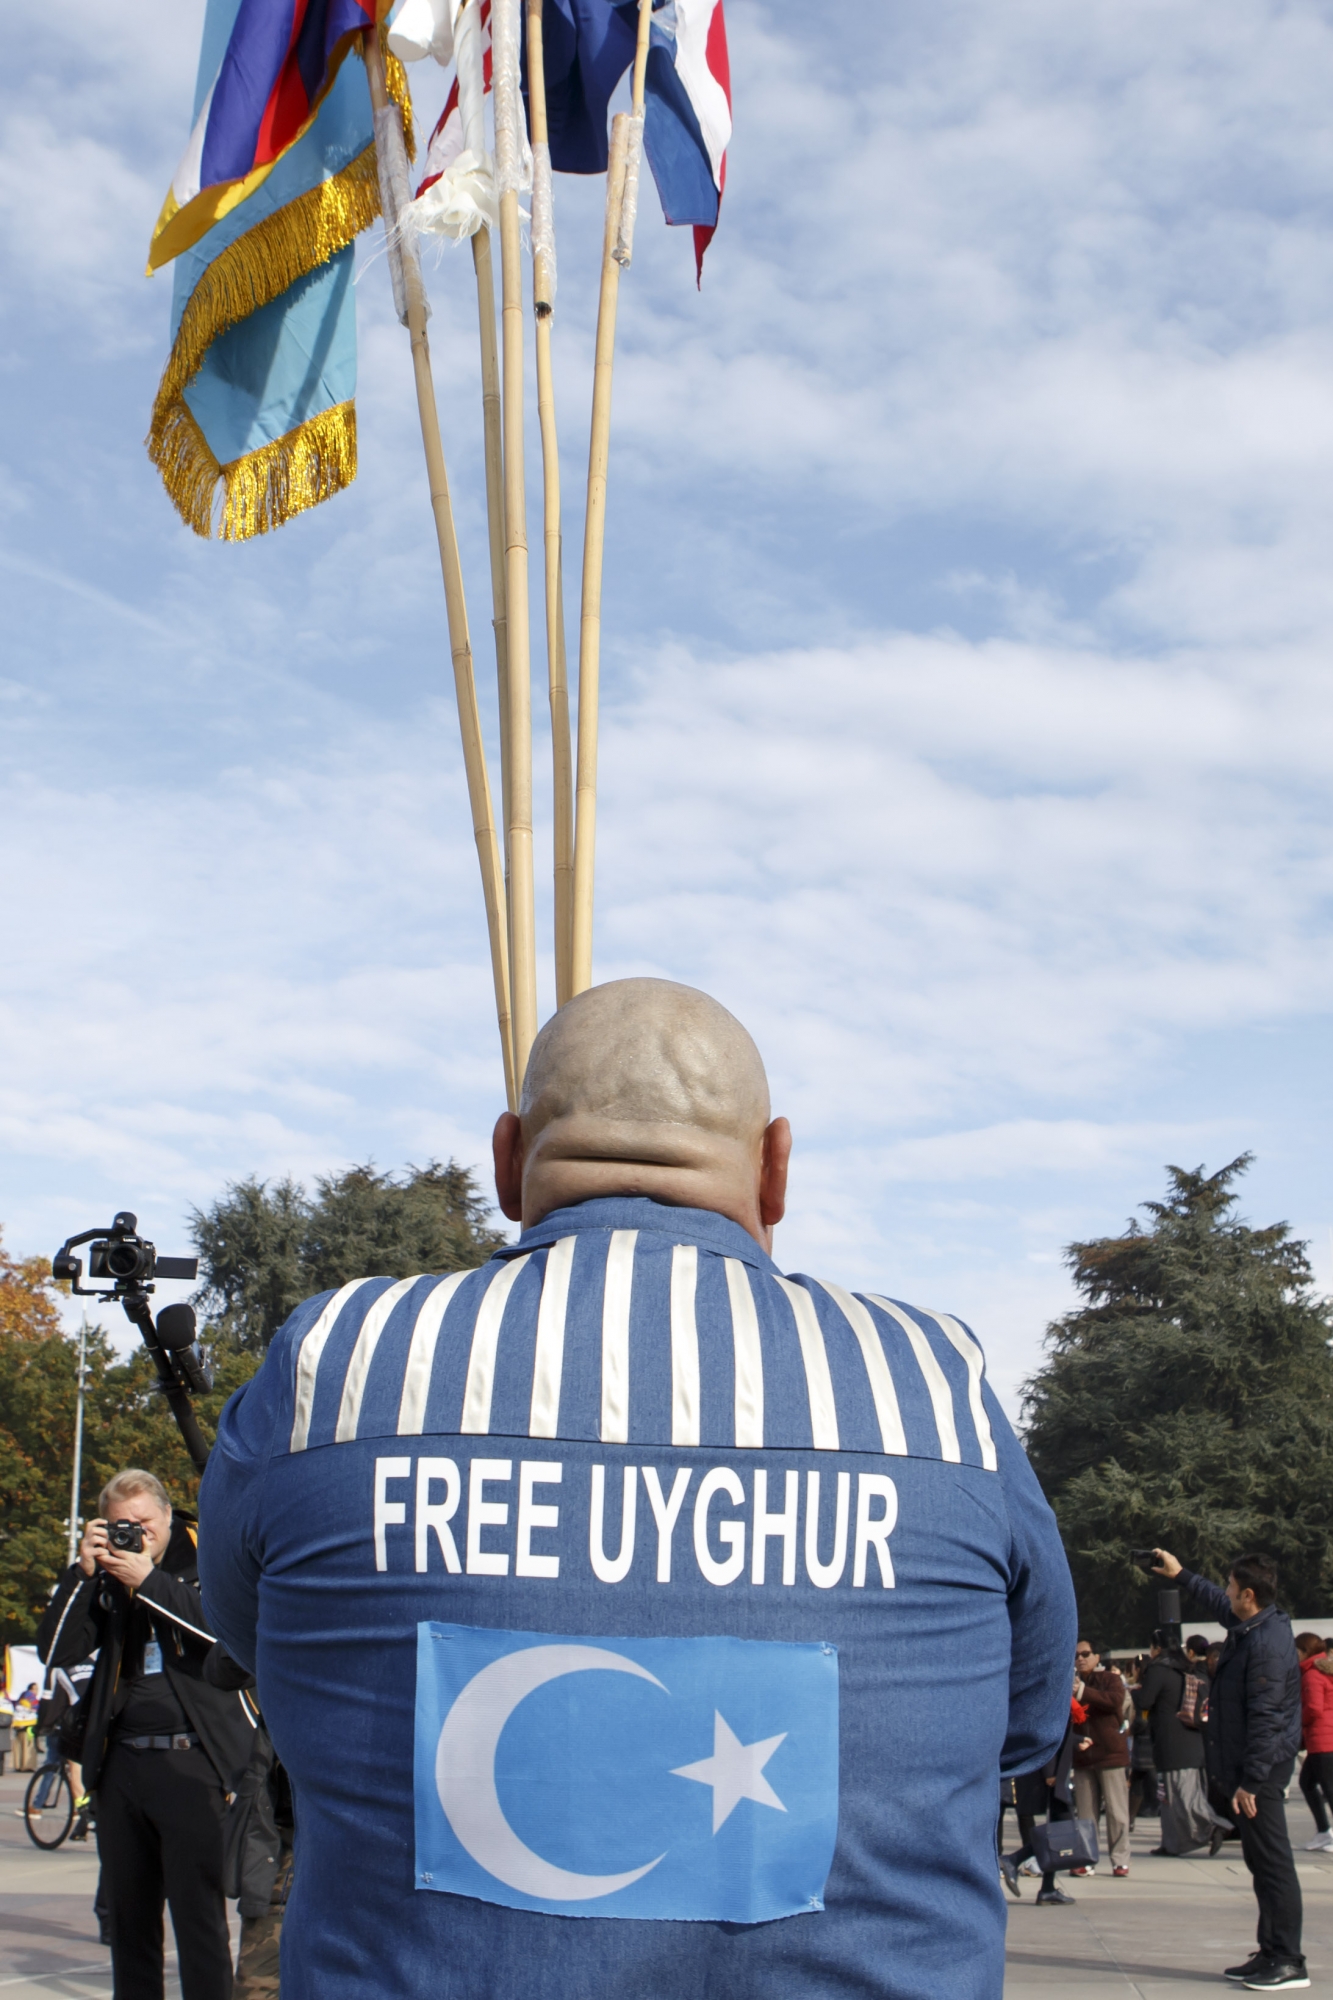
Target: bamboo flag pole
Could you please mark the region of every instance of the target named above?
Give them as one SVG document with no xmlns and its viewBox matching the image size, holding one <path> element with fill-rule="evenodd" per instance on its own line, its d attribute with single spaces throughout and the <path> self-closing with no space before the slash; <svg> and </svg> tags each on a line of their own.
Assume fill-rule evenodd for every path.
<svg viewBox="0 0 1333 2000">
<path fill-rule="evenodd" d="M 651 0 L 640 0 L 631 115 L 617 114 L 612 124 L 602 269 L 596 340 L 584 541 L 580 629 L 578 727 L 572 934 L 572 989 L 575 994 L 591 986 L 602 583 L 613 364 L 620 270 L 630 261 L 643 123 L 644 87 L 651 26 Z"/>
<path fill-rule="evenodd" d="M 545 611 L 553 770 L 553 849 L 554 929 L 557 1007 L 572 996 L 573 782 L 563 603 L 562 540 L 558 437 L 554 405 L 551 341 L 556 272 L 542 36 L 542 0 L 527 0 L 528 83 L 533 157 L 532 234 L 537 394 L 543 461 Z"/>
<path fill-rule="evenodd" d="M 519 207 L 521 164 L 519 77 L 519 0 L 493 0 L 491 17 L 496 141 L 496 178 L 500 212 L 502 295 L 502 349 L 505 569 L 507 628 L 510 795 L 507 813 L 509 872 L 510 967 L 515 1071 L 520 1083 L 536 1031 L 535 920 L 533 858 L 530 649 L 524 448 L 523 315 Z"/>
<path fill-rule="evenodd" d="M 482 390 L 484 459 L 500 735 L 502 825 L 506 842 L 509 819 L 509 723 L 501 398 L 491 232 L 484 222 L 471 236 L 477 294 Z M 455 58 L 464 148 L 482 160 L 487 154 L 484 111 L 485 84 L 479 0 L 463 0 L 455 31 Z"/>
<path fill-rule="evenodd" d="M 508 885 L 508 832 L 510 807 L 509 700 L 502 431 L 499 353 L 497 343 L 491 231 L 485 224 L 471 237 L 477 293 L 481 364 L 485 476 L 500 736 L 502 813 L 506 850 L 506 889 Z"/>
<path fill-rule="evenodd" d="M 397 224 L 410 196 L 403 133 L 398 111 L 388 100 L 379 31 L 373 27 L 365 35 L 365 60 L 373 112 L 379 181 L 396 307 L 410 334 L 418 409 L 440 557 L 465 768 L 485 901 L 508 1104 L 516 1110 L 518 1080 L 511 1010 L 505 898 L 498 843 L 482 741 L 464 591 L 426 334 L 427 304 L 415 245 L 401 241 Z"/>
</svg>

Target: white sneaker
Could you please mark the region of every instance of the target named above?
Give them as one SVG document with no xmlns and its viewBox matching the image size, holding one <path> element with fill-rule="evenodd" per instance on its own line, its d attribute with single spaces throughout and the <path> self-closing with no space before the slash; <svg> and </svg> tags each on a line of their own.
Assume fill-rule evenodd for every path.
<svg viewBox="0 0 1333 2000">
<path fill-rule="evenodd" d="M 1333 1831 L 1318 1834 L 1305 1844 L 1304 1851 L 1328 1851 L 1333 1850 Z"/>
<path fill-rule="evenodd" d="M 1035 1859 L 1031 1858 L 1020 1865 L 1018 1872 L 1023 1875 L 1032 1876 L 1039 1876 L 1042 1872 Z"/>
</svg>

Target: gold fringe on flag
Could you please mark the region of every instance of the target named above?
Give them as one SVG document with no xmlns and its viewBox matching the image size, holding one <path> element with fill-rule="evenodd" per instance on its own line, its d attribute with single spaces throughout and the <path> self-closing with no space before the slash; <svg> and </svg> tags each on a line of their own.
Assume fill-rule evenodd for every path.
<svg viewBox="0 0 1333 2000">
<path fill-rule="evenodd" d="M 350 486 L 357 474 L 356 408 L 351 400 L 333 406 L 274 441 L 223 466 L 216 458 L 183 397 L 171 412 L 155 460 L 170 498 L 187 524 L 203 538 L 212 535 L 217 487 L 222 481 L 219 539 L 240 540 L 267 532 Z"/>
<path fill-rule="evenodd" d="M 206 267 L 188 300 L 157 393 L 149 439 L 150 456 L 162 422 L 201 365 L 210 345 L 224 332 L 281 295 L 300 278 L 325 263 L 377 217 L 381 207 L 373 142 L 338 175 L 306 191 L 228 246 Z"/>
<path fill-rule="evenodd" d="M 155 400 L 146 448 L 183 520 L 200 536 L 210 537 L 217 481 L 224 480 L 222 539 L 243 539 L 270 529 L 350 484 L 357 468 L 353 404 L 341 404 L 225 467 L 214 457 L 183 395 L 211 345 L 221 334 L 272 301 L 351 242 L 381 212 L 374 145 L 370 145 L 339 174 L 299 196 L 227 247 L 205 270 L 188 300 Z"/>
<path fill-rule="evenodd" d="M 230 244 L 204 270 L 187 302 L 154 402 L 146 449 L 182 519 L 201 537 L 211 537 L 219 481 L 223 481 L 220 538 L 239 540 L 267 531 L 352 484 L 357 472 L 355 409 L 350 401 L 331 408 L 269 444 L 225 466 L 218 463 L 185 399 L 185 391 L 217 337 L 275 299 L 342 249 L 381 214 L 375 149 L 372 141 L 344 170 L 300 195 Z M 409 160 L 416 156 L 407 69 L 385 46 L 386 25 L 378 29 L 385 53 L 387 94 L 400 108 Z"/>
</svg>

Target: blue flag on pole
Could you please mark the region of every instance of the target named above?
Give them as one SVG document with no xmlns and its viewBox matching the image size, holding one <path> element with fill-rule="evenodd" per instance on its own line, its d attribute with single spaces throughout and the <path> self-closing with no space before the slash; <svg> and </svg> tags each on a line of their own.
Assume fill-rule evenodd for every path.
<svg viewBox="0 0 1333 2000">
<path fill-rule="evenodd" d="M 833 1645 L 706 1637 L 666 1639 L 569 1637 L 426 1622 L 419 1624 L 415 1730 L 416 1887 L 550 1914 L 754 1923 L 820 1909 L 836 1840 L 838 1811 L 838 1656 Z"/>
<path fill-rule="evenodd" d="M 155 262 L 174 261 L 171 349 L 154 404 L 147 448 L 180 515 L 199 534 L 239 540 L 268 530 L 349 486 L 356 472 L 354 237 L 378 216 L 380 202 L 369 92 L 363 63 L 345 60 L 327 84 L 320 83 L 315 112 L 301 115 L 298 135 L 258 174 L 229 183 L 228 203 L 209 228 L 198 201 L 185 201 L 161 239 Z M 250 0 L 208 0 L 195 101 L 196 137 L 207 123 L 218 77 L 247 71 L 245 32 L 260 34 L 254 64 L 271 41 L 272 21 Z M 395 57 L 387 63 L 391 93 L 407 108 L 406 78 Z M 350 0 L 338 0 L 333 11 L 321 0 L 310 20 L 350 19 Z"/>
</svg>

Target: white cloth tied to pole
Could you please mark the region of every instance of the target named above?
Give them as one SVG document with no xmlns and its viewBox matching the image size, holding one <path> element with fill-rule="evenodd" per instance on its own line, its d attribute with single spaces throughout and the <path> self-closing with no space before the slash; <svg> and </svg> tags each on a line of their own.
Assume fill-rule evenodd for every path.
<svg viewBox="0 0 1333 2000">
<path fill-rule="evenodd" d="M 477 0 L 471 0 L 457 16 L 454 40 L 457 88 L 447 112 L 430 143 L 420 192 L 403 218 L 403 224 L 418 234 L 444 235 L 458 242 L 470 238 L 480 227 L 498 227 L 498 209 L 493 162 L 486 144 L 484 109 L 485 92 L 483 30 Z"/>
<path fill-rule="evenodd" d="M 491 157 L 465 150 L 412 202 L 404 218 L 404 226 L 419 234 L 437 234 L 459 241 L 472 237 L 480 227 L 498 228 L 498 206 Z"/>
<path fill-rule="evenodd" d="M 553 212 L 552 175 L 549 146 L 544 142 L 533 145 L 531 224 L 531 245 L 535 268 L 538 260 L 542 260 L 545 278 L 544 297 L 537 302 L 548 307 L 553 306 L 556 293 L 557 273 Z"/>
<path fill-rule="evenodd" d="M 520 99 L 519 64 L 520 0 L 492 0 L 491 19 L 495 132 L 496 193 L 501 203 L 507 194 L 527 192 L 532 183 L 532 161 Z"/>
<path fill-rule="evenodd" d="M 408 264 L 412 269 L 416 289 L 420 294 L 428 317 L 429 309 L 421 279 L 418 252 L 410 226 L 405 226 L 405 219 L 413 205 L 407 169 L 407 158 L 400 115 L 395 105 L 390 102 L 374 113 L 374 130 L 378 176 L 394 304 L 401 325 L 408 324 Z"/>
<path fill-rule="evenodd" d="M 625 173 L 617 236 L 613 255 L 622 268 L 628 268 L 632 262 L 633 240 L 636 220 L 645 113 L 641 110 L 630 118 L 627 145 Z"/>
<path fill-rule="evenodd" d="M 430 56 L 443 66 L 453 59 L 455 20 L 457 0 L 404 0 L 387 32 L 388 47 L 403 63 L 414 63 Z"/>
<path fill-rule="evenodd" d="M 485 135 L 484 101 L 485 97 L 483 34 L 478 0 L 471 0 L 459 17 L 455 41 L 459 115 L 461 120 L 463 146 L 467 150 L 489 159 Z"/>
</svg>

